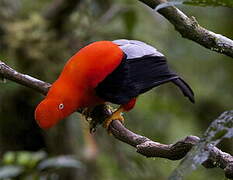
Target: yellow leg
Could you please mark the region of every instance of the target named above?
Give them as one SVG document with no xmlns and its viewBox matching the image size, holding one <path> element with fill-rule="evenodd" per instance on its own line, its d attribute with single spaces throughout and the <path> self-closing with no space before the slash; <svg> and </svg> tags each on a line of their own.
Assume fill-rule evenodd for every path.
<svg viewBox="0 0 233 180">
<path fill-rule="evenodd" d="M 104 128 L 108 129 L 110 124 L 113 120 L 118 120 L 122 122 L 123 123 L 124 123 L 124 119 L 122 115 L 123 112 L 125 111 L 123 107 L 121 105 L 111 116 L 104 121 L 103 126 Z"/>
</svg>

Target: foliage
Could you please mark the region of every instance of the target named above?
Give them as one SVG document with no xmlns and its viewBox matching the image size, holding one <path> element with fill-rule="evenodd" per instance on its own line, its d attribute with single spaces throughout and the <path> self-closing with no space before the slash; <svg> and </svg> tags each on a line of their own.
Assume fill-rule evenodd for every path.
<svg viewBox="0 0 233 180">
<path fill-rule="evenodd" d="M 48 157 L 47 153 L 43 151 L 34 152 L 24 151 L 9 151 L 4 154 L 0 169 L 0 179 L 15 178 L 27 180 L 28 179 L 39 177 L 50 177 L 51 175 L 56 173 L 55 169 L 66 168 L 79 168 L 81 167 L 81 163 L 75 158 L 71 156 L 66 155 L 53 157 Z"/>
</svg>

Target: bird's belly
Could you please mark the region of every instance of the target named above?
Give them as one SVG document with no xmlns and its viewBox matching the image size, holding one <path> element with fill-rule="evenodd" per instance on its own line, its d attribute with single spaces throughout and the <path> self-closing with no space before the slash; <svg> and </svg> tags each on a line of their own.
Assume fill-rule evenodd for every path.
<svg viewBox="0 0 233 180">
<path fill-rule="evenodd" d="M 97 105 L 102 104 L 106 102 L 105 100 L 97 96 L 95 90 L 88 90 L 90 91 L 86 91 L 85 94 L 86 95 L 81 96 L 86 98 L 82 99 L 81 100 L 81 108 L 92 107 L 96 106 Z"/>
</svg>

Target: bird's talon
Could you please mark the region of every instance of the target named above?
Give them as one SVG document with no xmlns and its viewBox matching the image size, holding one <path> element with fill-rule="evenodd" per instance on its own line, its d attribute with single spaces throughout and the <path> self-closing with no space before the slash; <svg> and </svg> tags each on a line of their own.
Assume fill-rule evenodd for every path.
<svg viewBox="0 0 233 180">
<path fill-rule="evenodd" d="M 118 120 L 123 124 L 124 123 L 124 119 L 121 112 L 115 111 L 117 112 L 115 112 L 108 118 L 104 121 L 103 126 L 103 127 L 107 129 L 109 134 L 110 134 L 109 127 L 112 121 L 114 120 Z"/>
<path fill-rule="evenodd" d="M 91 126 L 89 130 L 91 134 L 95 132 L 96 132 L 96 128 L 92 127 Z"/>
</svg>

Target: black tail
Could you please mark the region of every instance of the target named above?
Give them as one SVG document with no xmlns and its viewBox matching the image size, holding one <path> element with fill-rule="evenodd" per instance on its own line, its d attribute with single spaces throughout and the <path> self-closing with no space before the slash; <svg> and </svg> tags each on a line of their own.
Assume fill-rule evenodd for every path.
<svg viewBox="0 0 233 180">
<path fill-rule="evenodd" d="M 171 81 L 180 88 L 184 95 L 184 96 L 188 97 L 191 102 L 194 103 L 195 103 L 194 96 L 194 94 L 191 88 L 183 79 L 179 77 L 180 78 L 174 79 Z"/>
</svg>

